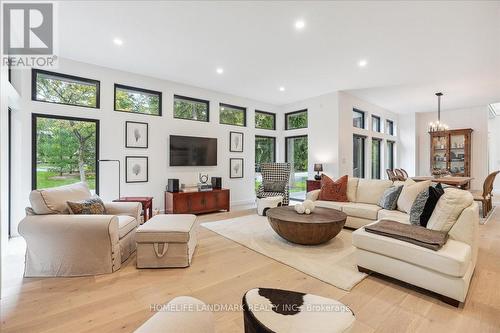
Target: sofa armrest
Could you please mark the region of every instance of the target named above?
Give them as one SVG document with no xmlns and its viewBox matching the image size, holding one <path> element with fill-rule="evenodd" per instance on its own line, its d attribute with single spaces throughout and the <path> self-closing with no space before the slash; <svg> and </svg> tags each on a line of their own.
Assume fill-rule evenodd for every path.
<svg viewBox="0 0 500 333">
<path fill-rule="evenodd" d="M 106 213 L 110 215 L 125 215 L 130 216 L 136 219 L 138 225 L 140 225 L 140 219 L 142 206 L 141 203 L 135 202 L 104 202 Z"/>
<path fill-rule="evenodd" d="M 113 215 L 70 215 L 56 214 L 54 215 L 44 215 L 26 216 L 20 223 L 18 227 L 19 234 L 25 239 L 27 244 L 26 253 L 25 276 L 74 276 L 110 273 L 120 268 L 121 262 L 121 255 L 119 245 L 118 218 Z"/>
<path fill-rule="evenodd" d="M 314 201 L 318 200 L 319 195 L 320 193 L 320 189 L 318 189 L 306 193 L 306 200 L 309 200 Z"/>
</svg>

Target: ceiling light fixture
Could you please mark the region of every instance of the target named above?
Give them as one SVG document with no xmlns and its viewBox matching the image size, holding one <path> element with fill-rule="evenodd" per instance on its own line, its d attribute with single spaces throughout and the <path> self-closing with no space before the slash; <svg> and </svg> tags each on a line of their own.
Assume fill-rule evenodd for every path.
<svg viewBox="0 0 500 333">
<path fill-rule="evenodd" d="M 216 69 L 216 72 L 219 74 L 223 74 L 224 70 L 223 68 L 219 67 Z"/>
<path fill-rule="evenodd" d="M 283 92 L 284 90 L 285 92 L 285 87 L 281 86 L 279 87 L 279 91 Z"/>
<path fill-rule="evenodd" d="M 358 66 L 362 68 L 365 67 L 366 67 L 367 63 L 367 60 L 365 59 L 363 59 L 358 62 Z"/>
<path fill-rule="evenodd" d="M 114 38 L 113 40 L 114 44 L 118 45 L 119 46 L 123 45 L 123 40 L 122 40 L 118 38 Z"/>
<path fill-rule="evenodd" d="M 302 20 L 297 20 L 295 23 L 295 28 L 298 30 L 302 30 L 305 26 L 305 22 Z"/>
<path fill-rule="evenodd" d="M 449 129 L 449 126 L 441 122 L 440 118 L 441 112 L 441 97 L 443 94 L 442 92 L 435 93 L 435 94 L 438 98 L 438 120 L 435 122 L 431 122 L 429 125 L 429 132 L 445 131 Z"/>
</svg>

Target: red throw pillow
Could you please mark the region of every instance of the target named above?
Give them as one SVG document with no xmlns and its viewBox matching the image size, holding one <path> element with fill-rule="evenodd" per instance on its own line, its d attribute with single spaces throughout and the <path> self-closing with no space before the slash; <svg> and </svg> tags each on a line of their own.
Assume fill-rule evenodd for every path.
<svg viewBox="0 0 500 333">
<path fill-rule="evenodd" d="M 335 181 L 334 181 L 326 175 L 322 174 L 321 179 L 321 188 L 318 200 L 332 201 L 341 202 L 348 202 L 347 194 L 348 174 L 342 177 Z"/>
</svg>

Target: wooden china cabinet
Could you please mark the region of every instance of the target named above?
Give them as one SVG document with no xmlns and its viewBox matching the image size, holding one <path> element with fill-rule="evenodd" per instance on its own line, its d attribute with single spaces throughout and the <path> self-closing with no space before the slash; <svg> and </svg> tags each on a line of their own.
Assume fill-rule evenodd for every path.
<svg viewBox="0 0 500 333">
<path fill-rule="evenodd" d="M 459 129 L 443 131 L 429 132 L 431 139 L 430 155 L 431 161 L 431 173 L 435 170 L 448 170 L 453 176 L 466 177 L 470 177 L 471 159 L 471 147 L 472 129 Z"/>
</svg>

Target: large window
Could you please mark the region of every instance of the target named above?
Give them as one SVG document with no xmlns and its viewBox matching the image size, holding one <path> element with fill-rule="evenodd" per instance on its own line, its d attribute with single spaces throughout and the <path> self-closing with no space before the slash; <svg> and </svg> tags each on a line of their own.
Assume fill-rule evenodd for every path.
<svg viewBox="0 0 500 333">
<path fill-rule="evenodd" d="M 99 154 L 99 120 L 36 114 L 32 114 L 32 136 L 33 140 L 32 155 L 32 189 L 49 188 L 84 181 L 88 183 L 90 189 L 98 193 L 98 166 L 97 162 Z"/>
<path fill-rule="evenodd" d="M 381 121 L 380 117 L 373 115 L 372 116 L 372 131 L 379 132 L 381 132 Z"/>
<path fill-rule="evenodd" d="M 387 141 L 387 168 L 393 170 L 395 166 L 394 160 L 395 154 L 395 142 L 391 141 Z"/>
<path fill-rule="evenodd" d="M 276 130 L 276 114 L 262 111 L 255 110 L 255 128 L 262 129 Z"/>
<path fill-rule="evenodd" d="M 381 177 L 381 143 L 382 141 L 380 139 L 372 138 L 372 145 L 371 154 L 372 158 L 371 165 L 371 173 L 372 179 L 380 179 Z"/>
<path fill-rule="evenodd" d="M 162 93 L 157 91 L 148 90 L 140 88 L 132 87 L 118 84 L 114 84 L 114 107 L 115 111 L 128 112 L 150 115 L 161 116 L 162 100 Z"/>
<path fill-rule="evenodd" d="M 246 126 L 246 108 L 227 104 L 220 103 L 219 108 L 220 106 L 220 113 L 219 120 L 220 124 L 223 124 L 239 126 Z"/>
<path fill-rule="evenodd" d="M 390 135 L 394 135 L 394 122 L 390 120 L 387 120 L 386 123 L 386 133 Z"/>
<path fill-rule="evenodd" d="M 32 100 L 36 101 L 95 108 L 100 108 L 100 81 L 63 74 L 36 69 L 32 69 Z"/>
<path fill-rule="evenodd" d="M 262 178 L 260 172 L 260 163 L 272 163 L 276 161 L 276 141 L 275 137 L 261 136 L 255 136 L 255 169 L 256 173 L 255 184 L 255 189 L 257 190 L 262 181 Z"/>
<path fill-rule="evenodd" d="M 285 157 L 287 162 L 291 163 L 290 198 L 297 200 L 304 200 L 306 192 L 306 182 L 308 175 L 308 137 L 306 136 L 285 137 Z"/>
<path fill-rule="evenodd" d="M 357 109 L 353 109 L 353 126 L 355 127 L 364 129 L 365 127 L 365 114 L 364 112 Z"/>
<path fill-rule="evenodd" d="M 285 114 L 285 130 L 298 129 L 303 128 L 307 128 L 308 126 L 308 115 L 307 110 L 301 110 L 292 112 Z"/>
<path fill-rule="evenodd" d="M 209 120 L 209 101 L 187 97 L 182 96 L 174 95 L 174 118 L 192 120 L 208 122 Z"/>
<path fill-rule="evenodd" d="M 354 135 L 353 138 L 353 177 L 362 178 L 366 177 L 365 176 L 365 137 L 356 135 Z"/>
</svg>

